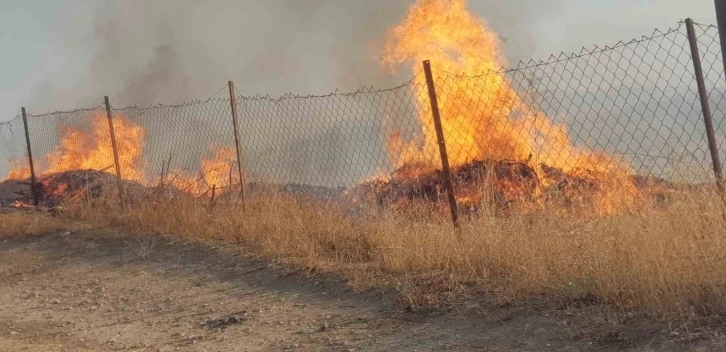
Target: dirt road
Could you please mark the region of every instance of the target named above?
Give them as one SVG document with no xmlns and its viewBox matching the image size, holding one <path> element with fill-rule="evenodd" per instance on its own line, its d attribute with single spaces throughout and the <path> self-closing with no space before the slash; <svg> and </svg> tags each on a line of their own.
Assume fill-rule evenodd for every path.
<svg viewBox="0 0 726 352">
<path fill-rule="evenodd" d="M 562 351 L 641 351 L 724 350 L 724 340 L 715 332 L 681 331 L 673 327 L 666 330 L 635 318 L 624 326 L 610 327 L 606 316 L 583 308 L 576 311 L 528 308 L 471 306 L 451 312 L 409 312 L 398 302 L 394 293 L 370 292 L 355 295 L 340 279 L 329 276 L 306 276 L 238 255 L 233 250 L 148 237 L 133 237 L 106 232 L 62 233 L 39 237 L 0 240 L 0 351 Z"/>
</svg>

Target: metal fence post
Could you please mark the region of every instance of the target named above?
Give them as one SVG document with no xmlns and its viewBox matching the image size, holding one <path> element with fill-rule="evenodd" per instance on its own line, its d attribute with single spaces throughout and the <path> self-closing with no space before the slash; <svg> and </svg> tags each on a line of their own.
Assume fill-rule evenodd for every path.
<svg viewBox="0 0 726 352">
<path fill-rule="evenodd" d="M 457 204 L 453 184 L 443 130 L 435 87 L 431 69 L 430 63 L 427 59 L 423 64 L 428 91 L 429 98 L 434 122 L 434 126 L 437 134 L 437 140 L 440 153 L 440 157 L 442 165 L 444 186 L 445 187 L 450 208 L 453 226 L 458 229 L 459 228 Z"/>
<path fill-rule="evenodd" d="M 233 81 L 228 81 L 231 108 L 233 123 L 235 141 L 238 170 L 240 185 L 240 197 L 244 203 L 244 183 L 242 169 L 242 163 L 240 143 L 239 132 L 239 126 L 237 110 L 236 103 L 236 97 L 234 85 Z M 232 186 L 230 183 L 230 187 Z"/>
<path fill-rule="evenodd" d="M 687 34 L 690 46 L 695 75 L 698 87 L 699 96 L 701 105 L 711 158 L 712 158 L 713 168 L 716 180 L 718 191 L 722 199 L 726 200 L 726 193 L 724 187 L 723 180 L 722 169 L 717 147 L 712 119 L 704 78 L 702 70 L 699 50 L 693 22 L 689 17 L 686 21 Z"/>
<path fill-rule="evenodd" d="M 34 163 L 32 155 L 32 151 L 27 120 L 26 110 L 25 107 L 22 107 L 22 118 L 24 127 L 26 144 L 28 160 L 30 169 L 31 177 L 31 191 L 33 195 L 33 202 L 34 206 L 39 206 L 39 197 L 38 186 L 34 167 Z"/>
<path fill-rule="evenodd" d="M 119 194 L 119 198 L 121 203 L 122 209 L 124 206 L 123 195 L 122 174 L 118 156 L 118 152 L 117 147 L 113 121 L 111 109 L 108 96 L 105 96 L 104 99 L 109 127 L 110 136 L 112 147 L 114 159 L 114 163 L 116 172 L 117 180 L 117 185 Z"/>
</svg>

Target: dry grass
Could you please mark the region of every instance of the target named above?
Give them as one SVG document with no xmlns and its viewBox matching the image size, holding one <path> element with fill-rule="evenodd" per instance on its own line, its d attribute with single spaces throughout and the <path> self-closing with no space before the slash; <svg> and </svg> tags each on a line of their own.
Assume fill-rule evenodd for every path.
<svg viewBox="0 0 726 352">
<path fill-rule="evenodd" d="M 9 212 L 0 212 L 0 237 L 9 237 L 26 236 L 43 235 L 62 230 L 69 229 L 69 226 L 61 220 L 46 213 L 33 211 L 13 211 Z"/>
<path fill-rule="evenodd" d="M 438 304 L 478 291 L 511 303 L 542 296 L 560 303 L 586 300 L 604 303 L 622 309 L 639 309 L 658 314 L 698 317 L 726 314 L 726 225 L 721 217 L 721 207 L 707 195 L 677 201 L 666 211 L 643 214 L 624 214 L 609 218 L 583 220 L 551 214 L 505 217 L 482 217 L 468 220 L 458 234 L 443 218 L 417 222 L 400 213 L 368 214 L 357 218 L 347 217 L 334 207 L 281 196 L 253 196 L 245 205 L 221 204 L 211 207 L 208 202 L 183 198 L 135 204 L 123 213 L 112 207 L 115 202 L 82 203 L 67 208 L 66 216 L 101 224 L 120 225 L 138 233 L 175 234 L 193 240 L 207 240 L 239 243 L 248 252 L 265 258 L 318 270 L 343 273 L 359 286 L 398 284 L 412 304 Z"/>
</svg>

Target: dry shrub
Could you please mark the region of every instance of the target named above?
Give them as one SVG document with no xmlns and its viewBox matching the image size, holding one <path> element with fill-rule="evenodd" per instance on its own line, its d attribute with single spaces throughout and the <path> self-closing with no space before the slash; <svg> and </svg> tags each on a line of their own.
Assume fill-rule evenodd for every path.
<svg viewBox="0 0 726 352">
<path fill-rule="evenodd" d="M 43 235 L 62 230 L 69 229 L 69 226 L 60 220 L 44 212 L 27 211 L 12 211 L 8 212 L 0 212 L 0 237 L 32 236 L 37 235 Z"/>
<path fill-rule="evenodd" d="M 528 215 L 495 216 L 487 215 L 465 220 L 460 231 L 454 231 L 446 219 L 433 216 L 423 222 L 420 210 L 378 212 L 372 211 L 356 217 L 347 216 L 330 204 L 275 194 L 249 196 L 245 205 L 233 202 L 211 205 L 209 201 L 183 197 L 132 204 L 123 212 L 111 206 L 114 202 L 76 204 L 67 208 L 66 215 L 99 223 L 121 225 L 135 232 L 174 234 L 193 240 L 208 240 L 238 243 L 249 252 L 270 259 L 316 269 L 343 273 L 358 282 L 376 279 L 376 283 L 396 281 L 413 304 L 439 304 L 467 293 L 485 292 L 506 301 L 520 301 L 535 297 L 547 297 L 560 303 L 588 299 L 626 309 L 642 309 L 655 313 L 700 316 L 726 313 L 726 229 L 720 201 L 711 194 L 696 195 L 672 201 L 667 210 L 586 219 L 544 212 Z"/>
</svg>

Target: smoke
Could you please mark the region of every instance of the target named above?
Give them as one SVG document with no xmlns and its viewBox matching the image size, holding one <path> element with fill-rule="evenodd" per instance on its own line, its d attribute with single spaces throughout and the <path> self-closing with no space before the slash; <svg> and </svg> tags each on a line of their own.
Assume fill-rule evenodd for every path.
<svg viewBox="0 0 726 352">
<path fill-rule="evenodd" d="M 409 69 L 394 75 L 381 69 L 378 60 L 385 41 L 386 31 L 404 17 L 412 0 L 308 0 L 221 0 L 201 2 L 194 0 L 137 0 L 115 1 L 79 0 L 85 12 L 67 20 L 87 24 L 88 32 L 79 39 L 77 33 L 69 33 L 68 56 L 87 58 L 73 66 L 75 73 L 62 76 L 76 78 L 74 85 L 64 81 L 47 82 L 37 88 L 29 104 L 36 112 L 97 106 L 107 94 L 113 106 L 146 106 L 161 103 L 169 105 L 206 98 L 223 88 L 229 79 L 243 95 L 325 94 L 336 89 L 351 91 L 366 86 L 385 88 L 398 85 L 409 79 Z M 310 108 L 303 116 L 317 127 L 297 136 L 293 144 L 304 148 L 271 147 L 267 150 L 261 145 L 245 145 L 244 150 L 254 156 L 265 155 L 288 176 L 308 172 L 301 179 L 309 181 L 331 174 L 339 175 L 334 183 L 348 183 L 368 172 L 366 168 L 359 168 L 360 175 L 350 175 L 344 159 L 357 158 L 361 147 L 349 141 L 344 145 L 330 134 L 337 128 L 320 121 L 326 112 Z M 190 167 L 207 147 L 210 136 L 229 135 L 229 125 L 209 123 L 204 111 L 187 111 L 188 116 L 174 115 L 174 123 L 166 116 L 145 116 L 140 119 L 147 131 L 146 154 L 155 171 L 168 154 Z M 545 5 L 535 0 L 470 1 L 469 7 L 484 18 L 508 40 L 504 48 L 511 57 L 525 57 L 535 51 L 536 17 L 556 9 L 553 1 Z M 373 114 L 349 135 L 359 141 L 374 141 L 380 138 L 377 117 Z M 258 136 L 243 136 L 247 144 L 252 138 L 277 142 L 282 137 L 261 128 Z M 345 150 L 340 156 L 329 156 L 331 140 L 338 151 Z M 302 159 L 311 165 L 298 165 Z M 217 106 L 215 111 L 226 111 Z"/>
<path fill-rule="evenodd" d="M 402 19 L 412 0 L 335 1 L 249 0 L 243 1 L 223 0 L 200 2 L 192 0 L 112 1 L 80 0 L 89 14 L 82 13 L 68 21 L 87 23 L 89 28 L 84 45 L 68 45 L 69 56 L 89 58 L 85 68 L 82 61 L 70 69 L 79 71 L 73 77 L 79 82 L 44 82 L 34 91 L 29 103 L 39 112 L 40 106 L 49 110 L 74 108 L 79 105 L 97 105 L 103 95 L 109 95 L 115 106 L 163 103 L 170 104 L 207 97 L 215 92 L 231 79 L 242 93 L 248 95 L 263 94 L 278 95 L 288 92 L 299 94 L 321 94 L 337 89 L 354 90 L 364 86 L 386 87 L 400 83 L 408 77 L 393 76 L 381 70 L 377 62 L 379 51 L 385 40 L 385 31 Z M 519 59 L 526 58 L 536 50 L 536 18 L 555 10 L 563 0 L 544 3 L 534 0 L 505 1 L 470 1 L 469 8 L 482 16 L 508 40 L 505 47 L 510 58 Z"/>
<path fill-rule="evenodd" d="M 500 35 L 505 42 L 504 47 L 509 63 L 514 66 L 518 60 L 525 61 L 531 59 L 538 51 L 538 43 L 541 38 L 538 37 L 538 21 L 551 17 L 567 4 L 567 0 L 550 0 L 546 1 L 536 0 L 510 0 L 508 1 L 469 1 L 469 8 L 475 13 L 485 18 L 492 28 L 498 31 Z"/>
<path fill-rule="evenodd" d="M 287 92 L 319 94 L 336 87 L 349 88 L 362 80 L 356 78 L 376 76 L 364 84 L 386 83 L 387 77 L 377 74 L 375 53 L 368 50 L 367 42 L 383 36 L 384 30 L 404 14 L 406 6 L 405 1 L 373 1 L 364 5 L 357 1 L 330 2 L 326 1 L 215 1 L 202 4 L 188 0 L 170 1 L 150 1 L 107 2 L 100 5 L 89 3 L 94 9 L 94 31 L 89 74 L 96 88 L 87 92 L 98 95 L 100 90 L 112 96 L 116 105 L 146 105 L 160 102 L 170 104 L 209 96 L 231 79 L 243 94 L 264 94 L 279 95 Z M 355 79 L 348 72 L 355 64 L 364 66 L 365 73 L 359 69 Z"/>
</svg>

